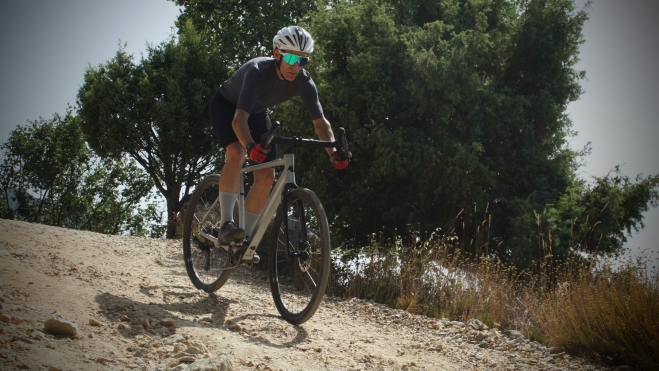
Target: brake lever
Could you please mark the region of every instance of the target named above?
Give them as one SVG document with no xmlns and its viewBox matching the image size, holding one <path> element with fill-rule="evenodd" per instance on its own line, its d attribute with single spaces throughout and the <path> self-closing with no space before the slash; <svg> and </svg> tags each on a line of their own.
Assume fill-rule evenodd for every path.
<svg viewBox="0 0 659 371">
<path fill-rule="evenodd" d="M 262 135 L 261 140 L 262 146 L 267 149 L 268 148 L 275 137 L 277 132 L 281 126 L 281 125 L 279 121 L 275 121 L 270 130 L 266 133 Z"/>
<path fill-rule="evenodd" d="M 348 145 L 348 142 L 345 129 L 341 126 L 339 129 L 339 140 L 341 143 L 341 147 L 339 150 L 339 154 L 340 154 L 342 158 L 347 158 L 349 162 L 350 160 L 350 153 Z"/>
</svg>

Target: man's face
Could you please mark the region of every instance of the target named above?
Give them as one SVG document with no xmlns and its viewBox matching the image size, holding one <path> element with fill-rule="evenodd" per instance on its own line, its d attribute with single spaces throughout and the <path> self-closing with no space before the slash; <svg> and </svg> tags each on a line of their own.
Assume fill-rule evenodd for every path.
<svg viewBox="0 0 659 371">
<path fill-rule="evenodd" d="M 297 61 L 294 65 L 289 64 L 282 59 L 282 53 L 287 54 L 292 54 L 304 57 L 308 54 L 298 51 L 280 51 L 274 48 L 274 53 L 275 57 L 280 63 L 280 71 L 284 79 L 288 81 L 293 81 L 297 76 L 302 69 Z"/>
</svg>

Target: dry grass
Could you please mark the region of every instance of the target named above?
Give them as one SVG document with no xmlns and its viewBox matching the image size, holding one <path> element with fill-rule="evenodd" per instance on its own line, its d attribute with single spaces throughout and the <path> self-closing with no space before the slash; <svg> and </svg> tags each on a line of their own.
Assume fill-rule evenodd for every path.
<svg viewBox="0 0 659 371">
<path fill-rule="evenodd" d="M 571 266 L 567 263 L 559 278 L 557 288 L 544 294 L 541 304 L 534 314 L 551 343 L 564 348 L 569 352 L 596 355 L 615 363 L 629 364 L 649 370 L 659 369 L 659 278 L 647 276 L 646 271 L 642 265 L 628 265 L 615 272 L 608 268 L 593 270 L 580 266 Z"/>
<path fill-rule="evenodd" d="M 479 319 L 489 326 L 520 330 L 533 340 L 549 345 L 562 347 L 570 353 L 596 357 L 617 364 L 626 364 L 649 370 L 659 369 L 659 278 L 647 276 L 641 262 L 630 264 L 615 272 L 608 268 L 598 269 L 576 260 L 564 263 L 553 261 L 550 254 L 541 264 L 527 271 L 519 272 L 495 259 L 486 257 L 487 246 L 483 243 L 480 255 L 467 255 L 460 252 L 455 237 L 433 234 L 423 242 L 415 234 L 407 241 L 372 236 L 371 243 L 359 253 L 343 257 L 349 263 L 335 264 L 336 275 L 330 285 L 330 293 L 341 296 L 366 298 L 414 313 L 454 320 Z"/>
<path fill-rule="evenodd" d="M 506 267 L 499 260 L 462 254 L 454 238 L 432 235 L 427 241 L 415 243 L 404 243 L 400 240 L 386 241 L 376 240 L 374 235 L 370 245 L 358 253 L 343 259 L 350 262 L 338 270 L 330 290 L 335 295 L 370 299 L 418 314 L 464 321 L 470 318 L 478 318 L 489 326 L 499 326 L 507 328 L 525 327 L 533 321 L 527 306 L 532 299 L 520 300 L 521 285 L 524 279 L 514 268 Z"/>
</svg>

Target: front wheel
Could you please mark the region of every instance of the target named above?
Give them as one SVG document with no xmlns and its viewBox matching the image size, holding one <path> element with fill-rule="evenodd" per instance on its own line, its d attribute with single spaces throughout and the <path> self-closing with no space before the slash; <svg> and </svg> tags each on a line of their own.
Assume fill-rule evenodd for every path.
<svg viewBox="0 0 659 371">
<path fill-rule="evenodd" d="M 213 226 L 219 226 L 221 218 L 219 195 L 219 175 L 209 175 L 197 186 L 190 199 L 183 224 L 183 248 L 186 270 L 191 281 L 196 288 L 209 292 L 213 292 L 219 289 L 228 279 L 232 271 L 229 261 L 229 254 L 224 248 L 215 246 L 211 240 L 204 238 L 204 234 L 213 234 Z"/>
<path fill-rule="evenodd" d="M 330 238 L 328 222 L 323 208 L 317 196 L 310 190 L 303 188 L 293 190 L 287 194 L 287 205 L 283 208 L 285 212 L 279 211 L 274 221 L 270 243 L 269 271 L 271 290 L 276 307 L 284 319 L 293 324 L 300 324 L 305 322 L 313 316 L 321 302 L 327 285 L 330 266 Z"/>
</svg>

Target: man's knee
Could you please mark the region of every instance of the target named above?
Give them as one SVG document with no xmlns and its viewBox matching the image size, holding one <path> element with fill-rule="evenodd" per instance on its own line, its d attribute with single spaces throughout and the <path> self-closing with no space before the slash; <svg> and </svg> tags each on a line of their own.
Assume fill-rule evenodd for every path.
<svg viewBox="0 0 659 371">
<path fill-rule="evenodd" d="M 246 151 L 244 147 L 238 142 L 234 142 L 225 148 L 226 159 L 225 162 L 234 164 L 242 166 L 245 160 Z"/>
</svg>

